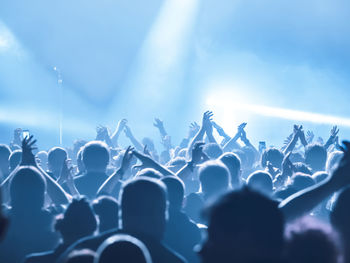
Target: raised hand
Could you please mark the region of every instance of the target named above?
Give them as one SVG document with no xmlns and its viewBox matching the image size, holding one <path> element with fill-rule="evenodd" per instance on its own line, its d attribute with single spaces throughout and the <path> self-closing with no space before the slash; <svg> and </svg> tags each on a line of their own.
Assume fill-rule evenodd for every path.
<svg viewBox="0 0 350 263">
<path fill-rule="evenodd" d="M 125 126 L 126 126 L 128 121 L 126 120 L 128 119 L 123 118 L 125 119 L 123 119 L 118 122 L 117 129 L 119 130 L 123 130 Z"/>
<path fill-rule="evenodd" d="M 196 142 L 193 147 L 192 152 L 192 157 L 191 161 L 193 164 L 197 164 L 201 162 L 203 155 L 205 155 L 203 151 L 203 146 L 206 144 L 203 142 Z"/>
<path fill-rule="evenodd" d="M 308 143 L 308 144 L 312 143 L 313 140 L 315 136 L 313 132 L 309 130 L 308 132 L 307 130 L 306 136 L 306 140 Z"/>
<path fill-rule="evenodd" d="M 206 111 L 203 115 L 202 122 L 202 126 L 205 130 L 206 129 L 210 126 L 212 129 L 212 124 L 211 124 L 213 113 L 210 111 Z"/>
<path fill-rule="evenodd" d="M 125 150 L 125 153 L 124 153 L 120 169 L 118 170 L 122 171 L 122 174 L 126 173 L 125 172 L 130 166 L 133 155 L 134 148 L 130 146 Z M 146 146 L 145 147 L 146 149 Z"/>
<path fill-rule="evenodd" d="M 32 146 L 37 142 L 37 140 L 33 140 L 33 135 L 31 135 L 28 139 L 27 137 L 22 140 L 22 160 L 20 165 L 22 166 L 26 165 L 37 166 L 37 164 L 35 158 L 35 157 L 32 151 L 37 148 Z"/>
<path fill-rule="evenodd" d="M 330 137 L 329 138 L 324 146 L 327 149 L 333 144 L 336 142 L 336 137 L 338 136 L 339 130 L 337 126 L 333 126 L 330 133 Z"/>
<path fill-rule="evenodd" d="M 154 164 L 154 160 L 149 156 L 145 154 L 143 154 L 136 150 L 132 149 L 132 152 L 135 157 L 141 161 L 141 164 L 139 165 L 134 165 L 133 168 L 137 168 L 141 169 L 148 168 L 152 168 Z"/>
<path fill-rule="evenodd" d="M 107 127 L 100 125 L 96 127 L 97 137 L 96 135 L 96 140 L 102 140 L 102 141 L 107 139 L 108 136 L 109 138 L 109 133 Z"/>
<path fill-rule="evenodd" d="M 153 126 L 159 129 L 165 128 L 164 127 L 163 120 L 162 122 L 159 118 L 155 118 L 155 123 L 154 121 Z"/>
<path fill-rule="evenodd" d="M 188 137 L 191 138 L 192 138 L 197 134 L 200 129 L 200 126 L 195 122 L 194 122 L 190 124 L 189 129 L 189 133 Z"/>
<path fill-rule="evenodd" d="M 334 138 L 335 139 L 339 132 L 339 130 L 337 126 L 333 126 L 330 133 L 332 138 Z"/>
</svg>

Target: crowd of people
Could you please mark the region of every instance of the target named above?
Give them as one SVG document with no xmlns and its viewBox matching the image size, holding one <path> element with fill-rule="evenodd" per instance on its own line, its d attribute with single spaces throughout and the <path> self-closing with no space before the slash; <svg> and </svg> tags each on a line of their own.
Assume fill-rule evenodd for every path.
<svg viewBox="0 0 350 263">
<path fill-rule="evenodd" d="M 162 149 L 157 149 L 152 139 L 144 138 L 140 141 L 134 135 L 126 119 L 120 121 L 114 131 L 102 126 L 96 127 L 97 135 L 94 141 L 77 140 L 71 148 L 55 147 L 46 150 L 38 149 L 33 135 L 23 137 L 22 129 L 15 129 L 12 141 L 0 145 L 0 180 L 1 184 L 0 237 L 0 263 L 7 263 L 105 263 L 109 262 L 134 263 L 220 263 L 350 263 L 350 143 L 346 141 L 339 145 L 338 128 L 333 127 L 326 141 L 315 137 L 313 132 L 304 130 L 302 125 L 294 125 L 284 141 L 281 135 L 281 146 L 268 147 L 262 141 L 257 148 L 250 141 L 245 130 L 247 122 L 238 126 L 236 134 L 229 135 L 216 123 L 212 112 L 208 111 L 203 114 L 202 123 L 191 122 L 188 134 L 179 145 L 174 145 L 162 121 L 155 118 L 155 130 L 159 132 Z M 130 146 L 121 146 L 118 141 L 124 134 L 130 141 Z"/>
</svg>

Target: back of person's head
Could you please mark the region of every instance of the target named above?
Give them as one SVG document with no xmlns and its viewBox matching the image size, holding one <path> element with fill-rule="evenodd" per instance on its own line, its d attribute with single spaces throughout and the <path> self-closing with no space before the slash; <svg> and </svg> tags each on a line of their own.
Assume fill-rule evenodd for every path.
<svg viewBox="0 0 350 263">
<path fill-rule="evenodd" d="M 229 172 L 227 168 L 219 161 L 206 161 L 199 169 L 199 178 L 201 185 L 202 191 L 206 197 L 213 197 L 218 195 L 226 191 L 229 187 Z"/>
<path fill-rule="evenodd" d="M 56 220 L 55 229 L 61 233 L 65 241 L 74 241 L 79 239 L 93 234 L 97 227 L 97 221 L 94 213 L 91 206 L 87 200 L 83 198 L 79 200 L 75 199 L 70 203 L 65 212 L 64 215 L 60 217 Z"/>
<path fill-rule="evenodd" d="M 10 148 L 6 145 L 4 144 L 0 144 L 0 169 L 3 173 L 3 171 L 7 171 L 9 168 L 9 159 L 11 152 Z"/>
<path fill-rule="evenodd" d="M 339 251 L 337 247 L 337 240 L 336 236 L 328 226 L 311 218 L 304 218 L 295 222 L 286 228 L 287 236 L 285 252 L 284 254 L 285 262 L 290 263 L 308 263 L 312 262 L 323 263 L 337 263 L 338 259 Z"/>
<path fill-rule="evenodd" d="M 101 196 L 99 197 L 93 201 L 93 208 L 95 212 L 99 219 L 99 231 L 102 232 L 109 230 L 114 229 L 118 227 L 119 215 L 119 205 L 118 201 L 114 198 L 109 196 Z"/>
<path fill-rule="evenodd" d="M 82 249 L 80 250 L 74 250 L 68 255 L 66 261 L 65 259 L 65 263 L 93 263 L 95 262 L 96 254 L 95 252 L 89 249 Z"/>
<path fill-rule="evenodd" d="M 139 177 L 126 183 L 123 187 L 120 195 L 121 209 L 121 217 L 120 226 L 123 230 L 141 233 L 152 236 L 158 239 L 162 239 L 165 229 L 167 213 L 167 197 L 166 186 L 160 181 L 155 179 L 143 177 Z"/>
<path fill-rule="evenodd" d="M 169 205 L 169 209 L 176 210 L 181 210 L 183 204 L 185 188 L 184 183 L 179 179 L 173 176 L 166 176 L 161 179 L 162 182 L 166 185 L 168 196 Z"/>
<path fill-rule="evenodd" d="M 313 181 L 314 179 L 315 183 L 319 183 L 325 180 L 329 177 L 328 173 L 320 171 L 315 173 L 312 175 Z"/>
<path fill-rule="evenodd" d="M 108 263 L 112 262 L 125 263 L 133 262 L 131 263 L 152 263 L 151 257 L 149 252 L 146 246 L 139 240 L 129 235 L 119 234 L 110 237 L 101 244 L 97 251 L 97 255 L 94 263 Z"/>
<path fill-rule="evenodd" d="M 67 152 L 64 148 L 60 147 L 55 147 L 51 149 L 50 149 L 48 153 L 48 166 L 50 171 L 54 172 L 59 171 L 61 170 L 64 163 L 68 156 Z"/>
<path fill-rule="evenodd" d="M 147 177 L 156 179 L 160 179 L 162 176 L 162 174 L 156 170 L 152 168 L 146 168 L 144 169 L 143 169 L 137 172 L 136 177 Z"/>
<path fill-rule="evenodd" d="M 206 143 L 203 148 L 203 152 L 211 159 L 216 159 L 220 157 L 223 153 L 223 151 L 221 147 L 216 143 Z"/>
<path fill-rule="evenodd" d="M 293 175 L 291 178 L 291 186 L 297 191 L 299 191 L 311 186 L 315 185 L 315 183 L 314 179 L 310 175 L 298 172 L 298 173 L 293 174 Z"/>
<path fill-rule="evenodd" d="M 294 172 L 300 172 L 306 174 L 311 175 L 313 174 L 311 169 L 304 163 L 300 162 L 297 162 L 293 164 L 295 169 Z"/>
<path fill-rule="evenodd" d="M 233 189 L 237 190 L 236 189 L 240 188 L 241 182 L 240 175 L 241 177 L 241 162 L 239 158 L 236 154 L 227 152 L 229 153 L 225 153 L 220 156 L 219 159 L 228 169 L 230 173 L 231 179 L 231 184 L 233 188 Z"/>
<path fill-rule="evenodd" d="M 344 154 L 342 151 L 335 151 L 331 153 L 330 153 L 327 160 L 326 165 L 326 170 L 328 174 L 331 174 L 335 169 L 338 165 L 340 161 Z"/>
<path fill-rule="evenodd" d="M 247 169 L 251 169 L 253 168 L 256 161 L 256 154 L 254 148 L 250 146 L 245 146 L 241 148 L 241 149 L 244 153 L 246 161 L 245 168 Z"/>
<path fill-rule="evenodd" d="M 10 170 L 12 171 L 20 164 L 22 157 L 22 151 L 20 150 L 16 150 L 12 152 L 9 158 L 9 160 Z"/>
<path fill-rule="evenodd" d="M 167 163 L 167 168 L 170 170 L 175 173 L 179 171 L 182 167 L 186 165 L 186 158 L 182 157 L 177 157 L 171 160 Z"/>
<path fill-rule="evenodd" d="M 41 209 L 44 204 L 45 195 L 46 191 L 46 182 L 44 178 L 39 171 L 39 170 L 31 166 L 21 166 L 15 173 L 12 178 L 10 184 L 10 188 L 11 206 L 16 209 L 26 210 Z"/>
<path fill-rule="evenodd" d="M 88 172 L 105 172 L 106 169 L 109 162 L 109 152 L 108 148 L 106 144 L 100 141 L 93 141 L 88 143 L 84 146 L 82 155 L 83 163 L 85 167 Z"/>
<path fill-rule="evenodd" d="M 280 168 L 281 168 L 283 159 L 284 159 L 284 155 L 283 152 L 276 148 L 269 148 L 264 151 L 262 155 L 261 162 L 262 167 L 266 167 L 268 162 L 270 162 L 271 163 L 273 167 Z"/>
<path fill-rule="evenodd" d="M 315 143 L 317 144 L 312 144 L 307 146 L 305 149 L 305 162 L 313 171 L 313 172 L 326 170 L 325 169 L 325 165 L 327 160 L 327 152 L 325 148 L 320 144 Z"/>
<path fill-rule="evenodd" d="M 249 175 L 247 179 L 247 184 L 250 188 L 255 190 L 268 196 L 271 196 L 273 191 L 273 182 L 272 178 L 270 174 L 264 171 L 256 171 Z"/>
<path fill-rule="evenodd" d="M 253 191 L 244 186 L 241 190 L 229 192 L 222 196 L 206 210 L 206 214 L 209 220 L 207 241 L 202 245 L 202 249 L 199 252 L 203 262 L 207 263 L 218 262 L 239 262 L 273 262 L 280 258 L 283 249 L 284 241 L 283 233 L 284 231 L 284 220 L 283 215 L 279 208 L 277 203 L 257 192 Z"/>
<path fill-rule="evenodd" d="M 344 188 L 338 196 L 330 216 L 331 222 L 333 226 L 337 229 L 340 234 L 348 240 L 350 240 L 350 211 L 349 207 L 350 201 L 350 188 L 349 186 L 345 188 Z"/>
</svg>

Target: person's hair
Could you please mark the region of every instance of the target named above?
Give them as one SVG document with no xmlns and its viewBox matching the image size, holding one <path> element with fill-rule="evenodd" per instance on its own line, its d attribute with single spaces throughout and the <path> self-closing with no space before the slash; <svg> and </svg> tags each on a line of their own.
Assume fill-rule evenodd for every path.
<svg viewBox="0 0 350 263">
<path fill-rule="evenodd" d="M 119 215 L 119 204 L 117 200 L 116 199 L 109 196 L 101 196 L 99 197 L 93 201 L 93 208 L 95 212 L 99 219 L 99 231 L 101 232 L 109 230 L 118 227 Z"/>
<path fill-rule="evenodd" d="M 221 147 L 216 143 L 206 143 L 203 148 L 203 152 L 211 159 L 216 159 L 220 157 L 223 153 L 223 151 Z"/>
<path fill-rule="evenodd" d="M 10 182 L 10 191 L 11 203 L 12 207 L 18 207 L 24 209 L 31 209 L 35 208 L 39 209 L 43 208 L 46 190 L 46 181 L 42 175 L 39 170 L 31 166 L 21 166 L 15 173 L 12 178 Z"/>
<path fill-rule="evenodd" d="M 206 161 L 199 169 L 199 178 L 202 188 L 202 192 L 206 195 L 211 196 L 214 194 L 219 194 L 228 189 L 229 185 L 229 172 L 225 165 L 219 161 Z"/>
<path fill-rule="evenodd" d="M 282 212 L 278 207 L 278 203 L 272 200 L 260 193 L 251 190 L 247 187 L 243 187 L 241 190 L 229 192 L 223 195 L 205 210 L 204 215 L 209 219 L 208 230 L 208 241 L 211 245 L 211 253 L 202 253 L 204 258 L 206 254 L 213 259 L 207 262 L 220 262 L 221 258 L 226 260 L 223 262 L 242 262 L 239 260 L 246 260 L 246 262 L 271 262 L 268 260 L 279 258 L 282 252 L 284 241 L 283 232 L 284 234 L 284 220 Z"/>
<path fill-rule="evenodd" d="M 328 174 L 331 174 L 337 166 L 339 163 L 344 154 L 342 151 L 335 151 L 331 153 L 330 153 L 327 160 L 326 165 L 326 170 Z"/>
<path fill-rule="evenodd" d="M 234 189 L 238 189 L 239 188 L 241 183 L 240 176 L 241 166 L 241 162 L 239 158 L 236 154 L 228 152 L 229 153 L 225 153 L 220 156 L 219 159 L 228 169 L 230 173 L 231 180 L 231 184 Z"/>
<path fill-rule="evenodd" d="M 97 250 L 97 255 L 95 259 L 94 263 L 108 263 L 116 261 L 122 263 L 130 263 L 128 262 L 137 263 L 152 263 L 151 257 L 149 252 L 146 246 L 139 240 L 129 235 L 123 234 L 118 234 L 110 237 L 101 244 Z"/>
<path fill-rule="evenodd" d="M 20 164 L 22 157 L 22 151 L 20 150 L 16 150 L 12 152 L 9 158 L 9 162 L 11 171 L 12 171 Z"/>
<path fill-rule="evenodd" d="M 271 176 L 268 172 L 262 171 L 256 171 L 254 172 L 248 176 L 247 180 L 247 184 L 250 188 L 260 192 L 269 196 L 272 194 L 273 190 L 273 180 Z"/>
<path fill-rule="evenodd" d="M 334 263 L 338 262 L 338 258 L 339 250 L 337 246 L 337 238 L 329 226 L 315 220 L 310 217 L 300 219 L 287 227 L 286 234 L 287 238 L 284 256 L 286 262 L 291 263 L 308 263 L 312 262 L 325 263 Z"/>
<path fill-rule="evenodd" d="M 51 149 L 50 149 L 48 153 L 48 163 L 50 168 L 53 169 L 61 169 L 62 166 L 64 162 L 67 158 L 68 156 L 67 152 L 64 148 L 60 147 L 55 147 Z"/>
<path fill-rule="evenodd" d="M 109 153 L 108 146 L 104 143 L 100 141 L 91 141 L 84 146 L 82 156 L 83 163 L 87 171 L 92 170 L 105 170 L 109 162 Z"/>
<path fill-rule="evenodd" d="M 284 155 L 282 151 L 276 148 L 269 148 L 264 151 L 261 158 L 261 164 L 264 169 L 267 165 L 267 161 L 271 163 L 273 167 L 280 168 L 281 168 L 282 162 L 284 158 Z"/>
<path fill-rule="evenodd" d="M 55 230 L 60 232 L 63 237 L 71 237 L 75 239 L 78 239 L 83 237 L 88 236 L 93 234 L 97 227 L 97 221 L 94 213 L 89 203 L 86 199 L 83 198 L 79 200 L 75 198 L 69 205 L 65 211 L 63 216 L 59 216 L 56 220 L 55 226 Z"/>
<path fill-rule="evenodd" d="M 295 190 L 299 191 L 311 186 L 313 186 L 315 183 L 314 179 L 310 175 L 298 172 L 294 174 L 293 175 L 291 178 L 291 185 Z"/>
<path fill-rule="evenodd" d="M 350 211 L 349 207 L 350 201 L 350 185 L 342 190 L 338 196 L 333 208 L 333 210 L 330 215 L 331 222 L 334 227 L 338 230 L 340 234 L 344 236 L 348 239 L 350 238 Z"/>
<path fill-rule="evenodd" d="M 158 171 L 152 168 L 146 168 L 144 169 L 143 169 L 137 172 L 136 177 L 147 177 L 156 179 L 160 179 L 162 176 L 162 174 Z"/>
<path fill-rule="evenodd" d="M 179 179 L 174 176 L 166 176 L 161 179 L 162 182 L 166 185 L 168 196 L 169 204 L 169 208 L 172 209 L 179 210 L 182 208 L 184 197 L 185 187 L 183 182 Z"/>
<path fill-rule="evenodd" d="M 96 257 L 96 253 L 93 251 L 89 249 L 83 249 L 79 250 L 74 250 L 68 254 L 67 258 L 64 263 L 94 263 L 95 257 Z"/>
<path fill-rule="evenodd" d="M 327 152 L 325 148 L 320 144 L 315 143 L 315 144 L 308 145 L 305 149 L 305 163 L 310 166 L 313 171 L 313 172 L 318 171 L 322 171 L 325 169 L 325 165 L 327 160 Z"/>
<path fill-rule="evenodd" d="M 160 181 L 152 178 L 142 177 L 126 182 L 123 186 L 120 195 L 120 204 L 121 208 L 120 212 L 121 216 L 120 227 L 123 229 L 146 233 L 160 239 L 164 233 L 167 214 L 167 197 L 166 186 Z"/>
</svg>

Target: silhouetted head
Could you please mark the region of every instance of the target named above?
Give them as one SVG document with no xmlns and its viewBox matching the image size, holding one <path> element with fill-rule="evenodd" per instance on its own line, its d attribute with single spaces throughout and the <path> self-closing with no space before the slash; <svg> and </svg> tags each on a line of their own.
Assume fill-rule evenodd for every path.
<svg viewBox="0 0 350 263">
<path fill-rule="evenodd" d="M 289 226 L 287 230 L 287 238 L 284 258 L 286 263 L 309 263 L 313 262 L 322 263 L 337 263 L 338 259 L 339 251 L 336 244 L 336 236 L 328 226 L 316 221 L 311 218 L 306 218 L 293 223 L 293 225 Z"/>
<path fill-rule="evenodd" d="M 317 144 L 310 144 L 312 145 L 308 145 L 305 149 L 305 163 L 311 168 L 313 172 L 322 171 L 326 170 L 325 169 L 325 165 L 327 160 L 327 152 L 323 145 Z"/>
<path fill-rule="evenodd" d="M 66 150 L 63 148 L 59 147 L 55 147 L 51 149 L 50 149 L 48 153 L 48 167 L 51 172 L 55 173 L 59 173 L 61 170 L 64 163 L 67 159 L 68 155 Z"/>
<path fill-rule="evenodd" d="M 271 176 L 269 173 L 262 171 L 257 171 L 253 173 L 247 178 L 247 185 L 252 189 L 268 196 L 271 196 L 273 191 L 273 181 Z"/>
<path fill-rule="evenodd" d="M 350 239 L 350 211 L 349 207 L 350 201 L 350 188 L 349 186 L 345 188 L 344 188 L 338 196 L 336 201 L 332 212 L 331 213 L 331 222 L 333 226 L 337 229 L 341 236 L 347 240 L 348 242 Z"/>
<path fill-rule="evenodd" d="M 335 151 L 330 154 L 329 155 L 326 164 L 326 170 L 328 174 L 332 174 L 332 173 L 338 165 L 340 161 L 344 154 L 342 151 Z"/>
<path fill-rule="evenodd" d="M 223 153 L 223 151 L 221 147 L 216 143 L 208 143 L 203 146 L 203 151 L 210 159 L 214 159 L 212 160 L 219 158 Z"/>
<path fill-rule="evenodd" d="M 101 196 L 99 197 L 93 201 L 93 208 L 95 212 L 99 219 L 99 231 L 101 232 L 116 228 L 118 227 L 119 215 L 119 204 L 117 200 L 109 196 Z"/>
<path fill-rule="evenodd" d="M 12 171 L 20 164 L 22 157 L 22 151 L 20 150 L 16 150 L 12 152 L 9 158 L 10 171 Z"/>
<path fill-rule="evenodd" d="M 256 157 L 255 150 L 250 146 L 245 146 L 241 148 L 244 153 L 246 162 L 244 166 L 245 169 L 251 169 L 254 165 L 256 161 Z"/>
<path fill-rule="evenodd" d="M 273 167 L 281 169 L 283 158 L 284 160 L 284 154 L 279 149 L 275 148 L 270 148 L 266 150 L 265 150 L 262 155 L 261 162 L 262 167 L 266 167 L 268 162 L 270 162 L 271 163 Z"/>
<path fill-rule="evenodd" d="M 140 176 L 152 178 L 156 179 L 160 179 L 162 176 L 162 174 L 156 170 L 151 168 L 146 168 L 144 169 L 143 169 L 137 172 L 136 177 L 140 177 Z"/>
<path fill-rule="evenodd" d="M 28 211 L 37 210 L 41 210 L 44 204 L 45 195 L 46 191 L 46 182 L 44 178 L 39 171 L 35 168 L 31 166 L 21 166 L 16 172 L 13 176 L 10 183 L 10 190 L 11 204 L 12 208 L 17 209 Z"/>
<path fill-rule="evenodd" d="M 199 178 L 201 185 L 202 191 L 204 194 L 205 198 L 209 198 L 214 197 L 228 190 L 229 186 L 229 172 L 225 165 L 218 161 L 206 161 L 199 169 Z"/>
<path fill-rule="evenodd" d="M 73 242 L 79 239 L 93 234 L 97 227 L 97 221 L 94 214 L 92 208 L 89 203 L 86 199 L 77 200 L 76 199 L 71 202 L 63 215 L 56 220 L 55 229 L 60 232 L 65 242 Z"/>
<path fill-rule="evenodd" d="M 68 255 L 66 260 L 65 263 L 94 263 L 95 257 L 96 257 L 96 253 L 94 251 L 87 249 L 83 249 L 79 250 L 75 250 L 73 251 Z"/>
<path fill-rule="evenodd" d="M 103 242 L 97 250 L 97 256 L 94 263 L 108 263 L 112 262 L 125 263 L 133 262 L 131 263 L 152 263 L 151 257 L 149 252 L 146 246 L 139 240 L 129 235 L 120 234 L 109 237 L 106 241 Z"/>
<path fill-rule="evenodd" d="M 240 180 L 241 172 L 241 163 L 239 158 L 236 154 L 232 153 L 223 153 L 219 158 L 219 159 L 228 169 L 230 173 L 231 181 L 232 188 L 235 189 L 235 190 L 240 188 L 241 184 L 241 178 Z"/>
<path fill-rule="evenodd" d="M 0 144 L 0 171 L 5 174 L 7 174 L 9 171 L 9 159 L 11 152 L 10 148 L 8 146 L 4 144 Z"/>
<path fill-rule="evenodd" d="M 84 146 L 84 147 L 82 155 L 83 162 L 87 172 L 105 172 L 108 164 L 109 162 L 109 151 L 107 146 L 105 143 L 98 141 L 93 141 L 88 143 Z"/>
<path fill-rule="evenodd" d="M 166 176 L 161 179 L 162 182 L 166 185 L 168 196 L 169 205 L 169 209 L 177 211 L 181 210 L 184 198 L 185 187 L 182 181 L 179 179 L 173 176 Z"/>
<path fill-rule="evenodd" d="M 77 153 L 76 161 L 78 169 L 80 173 L 85 172 L 86 169 L 85 168 L 83 161 L 83 152 L 84 148 L 82 147 Z"/>
<path fill-rule="evenodd" d="M 123 186 L 120 197 L 121 203 L 121 228 L 127 231 L 136 232 L 148 235 L 160 240 L 163 236 L 165 229 L 167 213 L 167 197 L 166 186 L 160 181 L 155 179 L 143 177 L 138 178 L 128 182 Z"/>
<path fill-rule="evenodd" d="M 214 263 L 219 262 L 224 263 L 259 262 L 273 262 L 279 259 L 283 250 L 284 240 L 283 236 L 284 228 L 284 221 L 282 212 L 278 209 L 278 204 L 261 194 L 244 187 L 243 189 L 227 193 L 219 198 L 206 212 L 209 220 L 208 229 L 208 237 L 199 252 L 203 263 Z"/>
<path fill-rule="evenodd" d="M 316 183 L 310 175 L 298 172 L 299 173 L 295 173 L 291 178 L 291 186 L 297 191 L 299 191 L 311 186 L 312 186 Z"/>
</svg>

